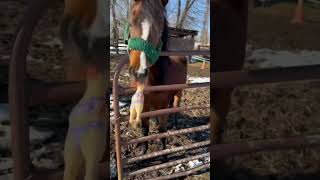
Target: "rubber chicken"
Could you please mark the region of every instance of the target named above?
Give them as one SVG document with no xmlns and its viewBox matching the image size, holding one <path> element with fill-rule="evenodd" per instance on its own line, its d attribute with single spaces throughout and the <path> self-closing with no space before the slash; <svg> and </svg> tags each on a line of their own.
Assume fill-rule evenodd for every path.
<svg viewBox="0 0 320 180">
<path fill-rule="evenodd" d="M 144 95 L 143 93 L 145 86 L 143 83 L 137 83 L 137 89 L 135 93 L 132 97 L 130 109 L 130 116 L 129 123 L 133 129 L 137 129 L 141 124 L 141 116 L 143 109 L 144 99 Z"/>
<path fill-rule="evenodd" d="M 64 180 L 76 180 L 83 172 L 82 168 L 85 167 L 85 173 L 84 180 L 98 180 L 99 176 L 99 164 L 103 157 L 106 147 L 106 138 L 107 134 L 106 129 L 106 121 L 105 116 L 106 100 L 105 96 L 107 80 L 104 74 L 97 72 L 95 68 L 89 67 L 87 73 L 87 87 L 84 95 L 80 101 L 73 109 L 69 117 L 69 127 L 65 143 L 64 155 L 65 163 Z"/>
</svg>

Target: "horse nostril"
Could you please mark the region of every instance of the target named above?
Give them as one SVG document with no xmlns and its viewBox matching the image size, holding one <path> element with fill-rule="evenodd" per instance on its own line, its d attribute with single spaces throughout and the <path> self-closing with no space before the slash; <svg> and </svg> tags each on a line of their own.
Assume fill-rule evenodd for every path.
<svg viewBox="0 0 320 180">
<path fill-rule="evenodd" d="M 137 75 L 138 73 L 138 77 L 144 78 L 145 77 L 148 75 L 148 69 L 143 69 L 142 72 L 138 72 Z"/>
<path fill-rule="evenodd" d="M 132 76 L 137 79 L 138 77 L 136 76 L 138 76 L 136 71 L 135 71 L 133 67 L 130 66 L 129 69 L 129 74 L 132 78 Z"/>
</svg>

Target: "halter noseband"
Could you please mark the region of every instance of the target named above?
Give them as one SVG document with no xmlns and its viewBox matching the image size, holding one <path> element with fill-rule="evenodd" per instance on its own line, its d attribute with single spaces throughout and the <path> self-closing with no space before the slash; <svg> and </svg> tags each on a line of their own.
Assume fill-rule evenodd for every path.
<svg viewBox="0 0 320 180">
<path fill-rule="evenodd" d="M 153 45 L 141 38 L 129 38 L 130 36 L 129 28 L 129 24 L 130 23 L 126 22 L 124 30 L 124 39 L 126 43 L 127 41 L 127 49 L 128 53 L 130 50 L 137 50 L 145 52 L 147 58 L 150 64 L 155 64 L 156 62 L 159 58 L 161 52 L 162 44 L 162 40 L 160 39 L 157 47 L 154 47 Z"/>
</svg>

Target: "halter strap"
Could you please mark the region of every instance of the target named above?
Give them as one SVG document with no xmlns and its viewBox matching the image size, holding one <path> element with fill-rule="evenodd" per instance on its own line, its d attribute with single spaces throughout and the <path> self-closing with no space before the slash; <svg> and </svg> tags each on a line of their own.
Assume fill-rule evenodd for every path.
<svg viewBox="0 0 320 180">
<path fill-rule="evenodd" d="M 157 47 L 155 47 L 148 42 L 141 38 L 130 38 L 130 34 L 129 30 L 130 30 L 129 24 L 127 21 L 124 28 L 124 38 L 125 42 L 128 41 L 128 47 L 127 51 L 129 52 L 131 50 L 137 50 L 145 52 L 147 58 L 150 64 L 154 64 L 159 58 L 161 52 L 162 44 L 162 40 L 160 39 L 158 44 Z"/>
<path fill-rule="evenodd" d="M 128 51 L 133 50 L 139 50 L 145 52 L 147 58 L 150 64 L 154 64 L 158 59 L 160 55 L 162 45 L 162 41 L 160 39 L 158 46 L 155 48 L 148 42 L 144 40 L 141 38 L 130 38 L 128 42 Z"/>
</svg>

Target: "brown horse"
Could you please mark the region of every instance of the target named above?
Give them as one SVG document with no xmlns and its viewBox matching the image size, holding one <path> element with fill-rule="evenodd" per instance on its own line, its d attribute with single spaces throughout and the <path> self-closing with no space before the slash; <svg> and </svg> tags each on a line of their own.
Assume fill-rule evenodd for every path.
<svg viewBox="0 0 320 180">
<path fill-rule="evenodd" d="M 213 3 L 213 28 L 214 56 L 214 63 L 212 64 L 213 78 L 214 80 L 214 72 L 228 71 L 233 70 L 239 70 L 243 67 L 245 56 L 247 28 L 248 5 L 248 1 L 232 0 L 215 0 Z M 226 117 L 230 107 L 233 88 L 224 89 L 222 88 L 212 88 L 211 91 L 212 95 L 211 102 L 211 145 L 222 143 L 222 139 L 223 131 L 226 125 Z M 214 168 L 215 175 L 223 170 L 218 167 L 220 163 L 214 162 Z"/>
<path fill-rule="evenodd" d="M 140 0 L 138 1 L 134 1 L 132 5 L 129 21 L 130 27 L 130 34 L 131 38 L 140 38 L 150 43 L 154 47 L 156 47 L 161 39 L 163 46 L 160 50 L 165 51 L 168 40 L 168 30 L 167 21 L 165 15 L 165 7 L 169 0 Z M 146 86 L 167 85 L 181 83 L 186 83 L 187 73 L 187 57 L 169 56 L 160 56 L 156 63 L 151 64 L 147 61 L 145 68 L 141 68 L 140 61 L 145 52 L 137 50 L 132 50 L 129 52 L 130 56 L 130 73 L 135 82 L 144 82 Z M 144 112 L 167 108 L 170 106 L 177 107 L 179 106 L 182 94 L 182 90 L 175 90 L 177 91 L 155 92 L 144 92 L 145 99 L 144 102 Z M 159 131 L 163 132 L 167 130 L 167 125 L 168 115 L 159 116 Z M 145 136 L 147 136 L 149 132 L 149 118 L 142 119 L 142 128 Z M 144 143 L 144 153 L 148 148 L 148 143 Z M 165 149 L 166 140 L 162 139 L 163 148 Z"/>
</svg>

